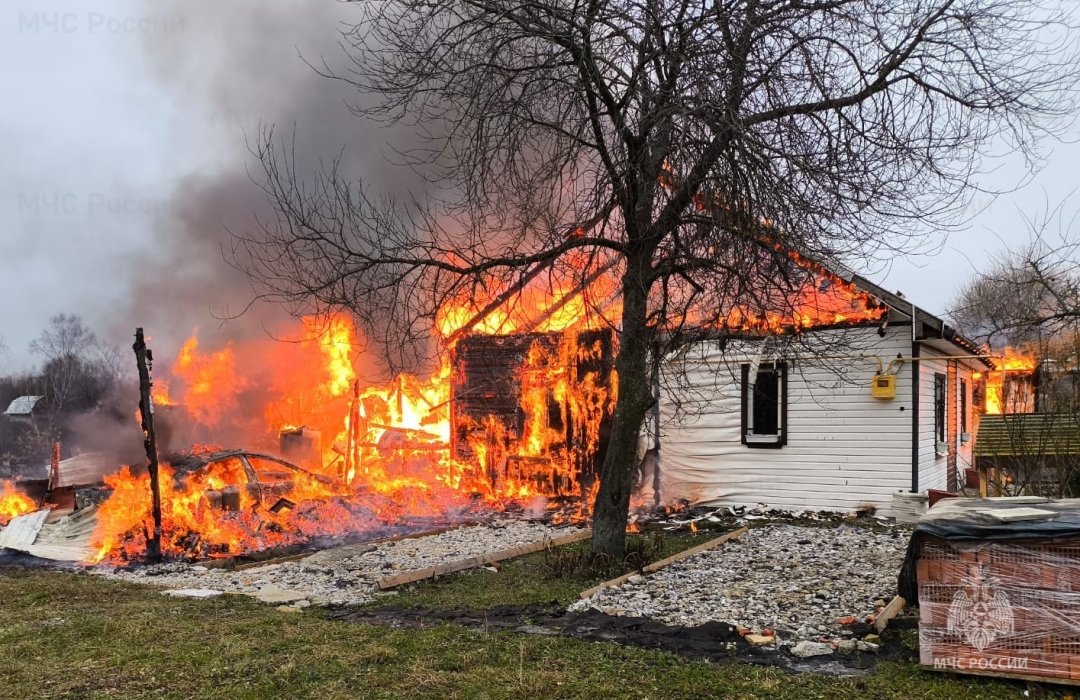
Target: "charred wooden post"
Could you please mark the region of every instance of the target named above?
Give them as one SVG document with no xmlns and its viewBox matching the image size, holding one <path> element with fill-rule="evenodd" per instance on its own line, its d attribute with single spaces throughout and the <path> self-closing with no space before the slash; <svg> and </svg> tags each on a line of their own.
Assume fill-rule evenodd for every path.
<svg viewBox="0 0 1080 700">
<path fill-rule="evenodd" d="M 152 352 L 146 345 L 142 327 L 136 329 L 133 347 L 136 357 L 140 387 L 140 398 L 139 407 L 144 438 L 144 445 L 148 460 L 152 506 L 153 532 L 147 535 L 146 559 L 150 561 L 159 561 L 161 557 L 161 537 L 162 533 L 160 487 L 156 440 L 153 416 L 153 404 L 151 394 L 152 382 L 150 376 L 153 361 Z"/>
<path fill-rule="evenodd" d="M 52 446 L 49 481 L 47 489 L 51 492 L 60 482 L 61 442 L 55 441 Z"/>
<path fill-rule="evenodd" d="M 346 450 L 343 471 L 340 475 L 342 480 L 348 482 L 352 480 L 359 471 L 360 465 L 360 442 L 362 438 L 360 427 L 360 420 L 363 414 L 361 402 L 359 380 L 355 379 L 353 385 L 353 398 L 350 408 Z"/>
</svg>

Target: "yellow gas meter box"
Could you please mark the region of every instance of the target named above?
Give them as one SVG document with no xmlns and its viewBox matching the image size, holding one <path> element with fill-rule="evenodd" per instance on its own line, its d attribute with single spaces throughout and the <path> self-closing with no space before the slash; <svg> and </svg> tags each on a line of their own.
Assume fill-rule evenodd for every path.
<svg viewBox="0 0 1080 700">
<path fill-rule="evenodd" d="M 894 399 L 896 395 L 896 376 L 893 374 L 876 374 L 872 381 L 871 393 L 874 398 L 889 400 Z"/>
</svg>

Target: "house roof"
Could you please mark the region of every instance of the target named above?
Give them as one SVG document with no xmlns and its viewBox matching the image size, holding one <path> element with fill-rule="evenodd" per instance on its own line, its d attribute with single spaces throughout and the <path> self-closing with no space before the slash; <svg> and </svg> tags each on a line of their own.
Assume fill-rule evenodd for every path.
<svg viewBox="0 0 1080 700">
<path fill-rule="evenodd" d="M 917 340 L 942 340 L 962 350 L 966 354 L 979 356 L 978 360 L 990 369 L 996 368 L 993 361 L 978 344 L 962 335 L 959 331 L 946 323 L 942 318 L 931 313 L 907 300 L 900 294 L 888 291 L 866 278 L 849 270 L 841 272 L 833 272 L 843 279 L 875 297 L 903 320 L 921 324 L 922 333 Z"/>
<path fill-rule="evenodd" d="M 975 457 L 1044 457 L 1080 455 L 1080 414 L 1031 413 L 1026 414 L 986 415 L 981 417 L 974 449 Z"/>
<path fill-rule="evenodd" d="M 42 396 L 28 395 L 19 397 L 13 400 L 4 414 L 11 416 L 31 416 L 37 404 L 45 397 Z"/>
</svg>

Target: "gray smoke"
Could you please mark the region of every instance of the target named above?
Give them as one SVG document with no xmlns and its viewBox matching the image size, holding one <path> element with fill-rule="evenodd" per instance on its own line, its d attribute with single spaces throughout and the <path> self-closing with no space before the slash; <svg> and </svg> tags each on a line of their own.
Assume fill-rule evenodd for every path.
<svg viewBox="0 0 1080 700">
<path fill-rule="evenodd" d="M 279 0 L 240 0 L 223 4 L 172 2 L 154 5 L 155 11 L 182 18 L 184 31 L 150 38 L 145 49 L 155 74 L 183 107 L 182 112 L 203 122 L 178 127 L 190 131 L 205 132 L 222 144 L 220 169 L 188 178 L 176 191 L 156 227 L 154 250 L 132 261 L 131 310 L 121 316 L 145 325 L 160 358 L 170 357 L 197 325 L 201 342 L 210 348 L 228 339 L 248 339 L 277 333 L 287 315 L 282 308 L 264 302 L 247 308 L 256 293 L 248 278 L 224 262 L 223 252 L 230 244 L 230 231 L 251 231 L 274 217 L 273 209 L 255 182 L 262 171 L 250 150 L 262 130 L 272 126 L 278 136 L 294 144 L 301 171 L 315 172 L 321 164 L 340 156 L 344 173 L 377 183 L 383 192 L 415 192 L 423 183 L 408 170 L 389 163 L 392 139 L 398 144 L 409 136 L 357 119 L 348 108 L 363 99 L 344 83 L 319 76 L 311 66 L 324 64 L 341 71 L 349 62 L 340 43 L 342 27 L 359 18 L 356 6 L 332 0 L 302 3 Z"/>
</svg>

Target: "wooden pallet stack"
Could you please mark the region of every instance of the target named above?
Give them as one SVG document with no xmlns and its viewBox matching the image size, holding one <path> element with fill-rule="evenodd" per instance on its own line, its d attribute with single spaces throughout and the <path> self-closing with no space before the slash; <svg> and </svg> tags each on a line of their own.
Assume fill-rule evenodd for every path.
<svg viewBox="0 0 1080 700">
<path fill-rule="evenodd" d="M 920 611 L 920 660 L 922 665 L 937 670 L 1070 683 L 1080 682 L 1080 540 L 953 541 L 927 536 L 920 541 L 916 571 Z"/>
</svg>

